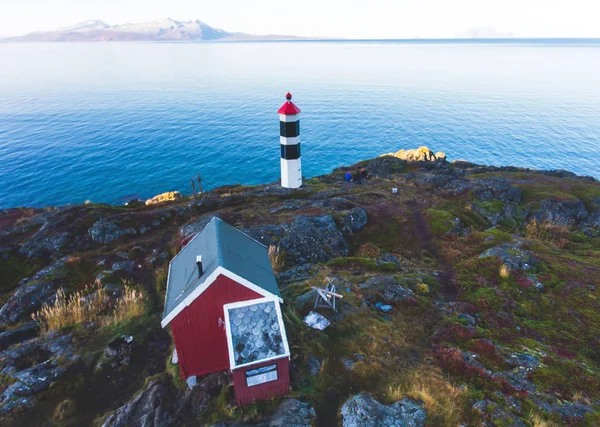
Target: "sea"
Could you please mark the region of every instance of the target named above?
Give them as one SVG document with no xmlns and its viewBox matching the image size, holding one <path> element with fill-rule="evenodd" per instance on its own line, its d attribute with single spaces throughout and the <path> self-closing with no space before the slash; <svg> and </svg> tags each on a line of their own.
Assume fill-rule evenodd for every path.
<svg viewBox="0 0 600 427">
<path fill-rule="evenodd" d="M 331 172 L 334 168 L 386 153 L 423 146 L 446 153 L 449 159 L 492 165 L 512 165 L 543 169 L 563 169 L 600 179 L 600 40 L 505 40 L 424 40 L 164 43 L 0 43 L 0 208 L 25 206 L 36 207 L 89 202 L 119 204 L 134 198 L 144 199 L 169 190 L 191 194 L 191 179 L 200 174 L 205 189 L 232 184 L 277 183 L 280 174 L 279 121 L 277 112 L 288 90 L 301 110 L 302 171 L 307 178 Z"/>
</svg>

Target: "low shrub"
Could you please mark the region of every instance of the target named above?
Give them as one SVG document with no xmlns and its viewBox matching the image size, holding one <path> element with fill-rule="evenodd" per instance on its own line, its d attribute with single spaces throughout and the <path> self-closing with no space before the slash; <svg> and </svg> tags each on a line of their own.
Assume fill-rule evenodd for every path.
<svg viewBox="0 0 600 427">
<path fill-rule="evenodd" d="M 375 244 L 368 242 L 362 245 L 361 245 L 357 252 L 357 256 L 365 258 L 374 258 L 380 255 L 381 251 Z"/>
<path fill-rule="evenodd" d="M 429 286 L 428 285 L 424 283 L 419 283 L 421 284 L 416 285 L 415 290 L 416 293 L 421 295 L 425 295 L 429 294 L 430 290 Z"/>
</svg>

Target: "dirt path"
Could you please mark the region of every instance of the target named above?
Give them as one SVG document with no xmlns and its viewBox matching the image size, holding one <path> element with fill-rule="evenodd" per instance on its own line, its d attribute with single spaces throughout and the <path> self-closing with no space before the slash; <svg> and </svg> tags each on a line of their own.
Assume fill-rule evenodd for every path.
<svg viewBox="0 0 600 427">
<path fill-rule="evenodd" d="M 455 282 L 455 274 L 453 269 L 440 255 L 437 247 L 433 240 L 430 230 L 429 225 L 417 200 L 408 200 L 406 203 L 413 214 L 416 229 L 415 230 L 422 250 L 427 251 L 436 261 L 440 267 L 440 271 L 438 277 L 441 288 L 441 295 L 451 302 L 456 299 L 458 293 L 458 289 Z"/>
</svg>

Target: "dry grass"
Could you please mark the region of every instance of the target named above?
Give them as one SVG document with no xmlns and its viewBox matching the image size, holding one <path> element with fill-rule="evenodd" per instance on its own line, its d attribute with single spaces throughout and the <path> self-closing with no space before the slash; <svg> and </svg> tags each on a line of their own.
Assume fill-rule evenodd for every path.
<svg viewBox="0 0 600 427">
<path fill-rule="evenodd" d="M 534 219 L 527 224 L 526 229 L 526 238 L 533 239 L 544 242 L 547 241 L 557 241 L 567 236 L 569 232 L 568 227 L 564 226 L 555 225 L 547 222 L 540 223 Z"/>
<path fill-rule="evenodd" d="M 441 374 L 432 371 L 426 372 L 422 371 L 410 376 L 410 382 L 402 386 L 388 386 L 387 398 L 391 401 L 397 401 L 405 397 L 409 397 L 416 400 L 421 400 L 428 413 L 428 418 L 433 425 L 441 425 L 454 427 L 461 424 L 463 416 L 461 403 L 465 397 L 466 390 L 463 390 L 447 381 Z"/>
<path fill-rule="evenodd" d="M 268 254 L 271 261 L 271 263 L 275 271 L 277 271 L 284 266 L 284 255 L 281 251 L 280 248 L 274 245 L 270 245 L 268 249 Z"/>
<path fill-rule="evenodd" d="M 588 405 L 593 406 L 593 402 L 590 398 L 585 395 L 583 391 L 579 390 L 575 391 L 572 395 L 572 401 L 577 402 L 582 402 Z"/>
<path fill-rule="evenodd" d="M 506 279 L 509 277 L 510 273 L 510 272 L 509 268 L 505 265 L 504 264 L 500 266 L 500 268 L 499 273 L 501 278 Z"/>
<path fill-rule="evenodd" d="M 123 296 L 119 298 L 116 302 L 113 314 L 113 321 L 116 323 L 143 315 L 145 310 L 145 303 L 146 299 L 140 290 L 130 285 L 125 285 Z"/>
<path fill-rule="evenodd" d="M 558 424 L 555 423 L 550 421 L 545 420 L 543 417 L 536 413 L 532 412 L 530 412 L 528 417 L 528 421 L 529 421 L 532 427 L 558 427 Z"/>
<path fill-rule="evenodd" d="M 68 295 L 61 289 L 57 292 L 55 302 L 51 304 L 44 304 L 39 311 L 31 315 L 32 319 L 38 323 L 44 333 L 87 322 L 92 322 L 102 325 L 117 323 L 143 314 L 145 310 L 145 303 L 146 299 L 141 291 L 128 284 L 125 285 L 123 295 L 116 300 L 113 306 L 105 290 L 100 285 L 96 284 Z"/>
<path fill-rule="evenodd" d="M 31 314 L 32 319 L 38 323 L 44 333 L 80 323 L 93 321 L 103 312 L 108 308 L 108 303 L 109 299 L 106 293 L 100 286 L 96 285 L 95 290 L 89 291 L 89 288 L 81 291 L 77 291 L 67 296 L 63 289 L 59 289 L 56 295 L 56 299 L 53 305 L 46 304 L 36 313 Z"/>
</svg>

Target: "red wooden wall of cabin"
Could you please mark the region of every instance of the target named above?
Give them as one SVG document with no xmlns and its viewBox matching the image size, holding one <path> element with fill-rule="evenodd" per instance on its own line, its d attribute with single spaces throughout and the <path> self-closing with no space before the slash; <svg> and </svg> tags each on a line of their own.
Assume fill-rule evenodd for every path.
<svg viewBox="0 0 600 427">
<path fill-rule="evenodd" d="M 244 368 L 233 370 L 232 372 L 236 401 L 238 405 L 246 405 L 251 403 L 256 400 L 262 400 L 277 396 L 283 396 L 289 393 L 290 389 L 289 368 L 289 357 L 258 363 Z M 247 385 L 245 372 L 251 370 L 270 365 L 277 364 L 278 378 L 277 380 L 249 387 Z"/>
<path fill-rule="evenodd" d="M 230 366 L 225 328 L 224 324 L 219 325 L 219 319 L 224 320 L 223 304 L 261 298 L 263 296 L 221 274 L 215 281 L 194 301 L 177 315 L 170 323 L 179 361 L 180 369 L 183 378 L 228 370 Z"/>
</svg>

